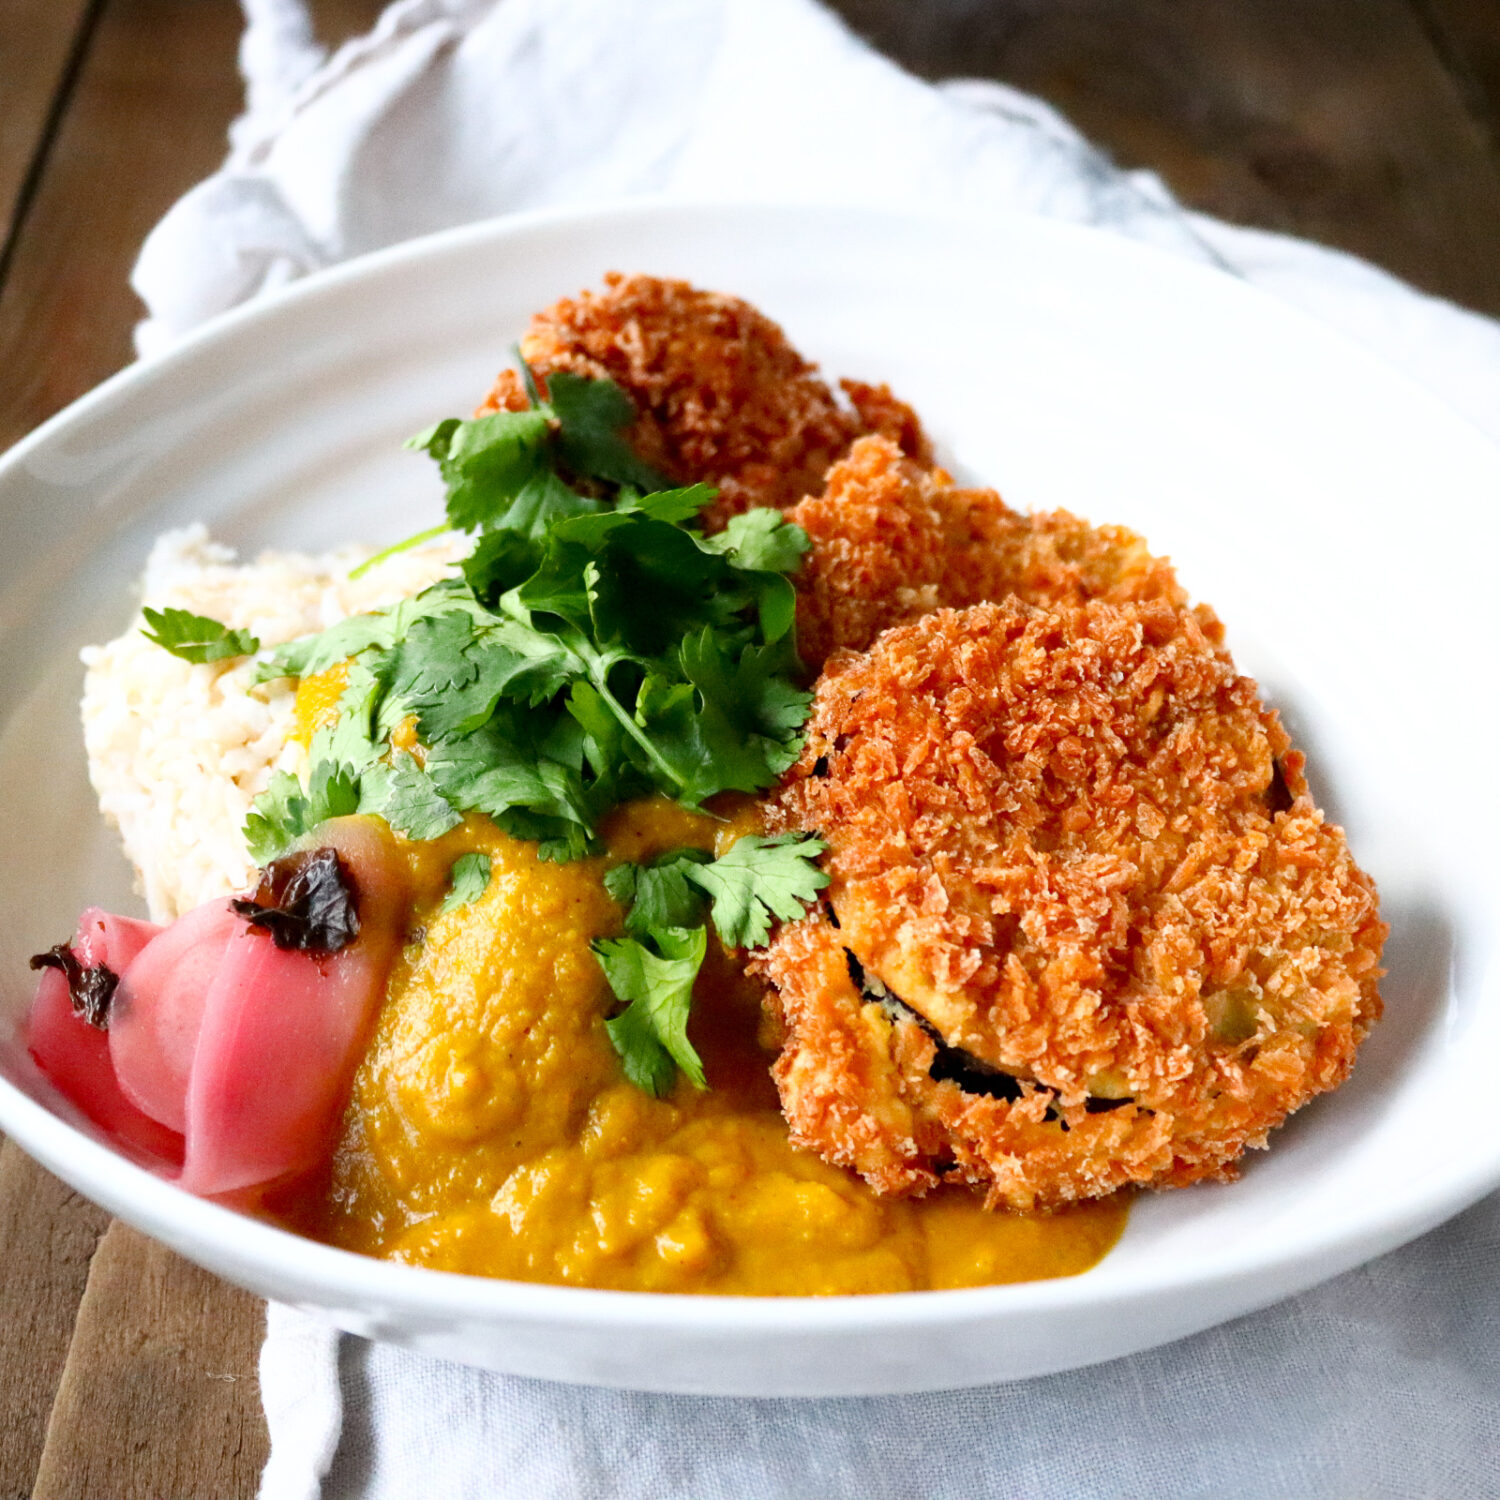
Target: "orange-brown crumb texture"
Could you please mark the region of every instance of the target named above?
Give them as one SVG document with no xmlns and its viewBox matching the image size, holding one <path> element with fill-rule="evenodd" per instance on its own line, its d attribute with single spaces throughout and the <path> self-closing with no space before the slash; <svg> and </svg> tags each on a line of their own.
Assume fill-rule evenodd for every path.
<svg viewBox="0 0 1500 1500">
<path fill-rule="evenodd" d="M 1380 1007 L 1377 984 L 1383 938 L 1374 885 L 1309 798 L 1301 756 L 1222 646 L 1222 627 L 1133 532 L 1059 512 L 1025 515 L 937 469 L 917 416 L 885 387 L 845 381 L 838 397 L 768 318 L 739 299 L 652 277 L 610 275 L 603 291 L 560 302 L 534 320 L 521 349 L 540 380 L 559 370 L 613 378 L 637 404 L 632 440 L 642 456 L 677 482 L 717 485 L 710 529 L 751 505 L 774 505 L 807 530 L 812 545 L 799 577 L 799 646 L 817 681 L 804 754 L 764 808 L 770 828 L 814 831 L 827 841 L 828 899 L 750 960 L 783 1043 L 773 1071 L 794 1140 L 890 1194 L 922 1193 L 943 1179 L 984 1185 L 993 1206 L 1044 1208 L 1134 1185 L 1163 1187 L 1234 1175 L 1237 1158 L 1306 1101 L 1342 1081 Z M 524 406 L 519 378 L 507 371 L 480 410 Z"/>
</svg>

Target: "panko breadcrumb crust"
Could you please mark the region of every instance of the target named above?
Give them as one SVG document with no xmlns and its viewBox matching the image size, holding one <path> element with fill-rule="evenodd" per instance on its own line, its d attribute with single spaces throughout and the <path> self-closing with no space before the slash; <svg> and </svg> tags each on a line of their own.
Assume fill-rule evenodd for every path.
<svg viewBox="0 0 1500 1500">
<path fill-rule="evenodd" d="M 804 753 L 768 812 L 771 828 L 815 831 L 829 842 L 824 909 L 782 929 L 754 965 L 774 986 L 786 1043 L 774 1071 L 795 1139 L 891 1193 L 922 1192 L 947 1175 L 987 1186 L 991 1202 L 1029 1210 L 1132 1185 L 1168 1186 L 1233 1175 L 1236 1158 L 1309 1098 L 1340 1083 L 1380 1006 L 1376 985 L 1383 936 L 1374 887 L 1308 797 L 1301 764 L 1279 723 L 1193 614 L 1164 599 L 1033 606 L 1016 599 L 938 612 L 884 632 L 868 652 L 833 655 L 819 681 Z"/>
<path fill-rule="evenodd" d="M 696 289 L 686 282 L 610 273 L 603 291 L 560 301 L 534 318 L 521 344 L 522 354 L 540 381 L 557 371 L 614 379 L 632 399 L 639 414 L 628 435 L 637 454 L 679 484 L 706 482 L 719 488 L 719 498 L 703 515 L 707 530 L 719 529 L 729 517 L 753 506 L 787 507 L 821 489 L 827 468 L 860 436 L 877 432 L 919 461 L 931 458 L 927 441 L 913 410 L 883 387 L 844 380 L 842 404 L 772 320 L 739 298 Z M 528 402 L 520 377 L 503 371 L 480 411 L 523 410 Z"/>
<path fill-rule="evenodd" d="M 794 1139 L 891 1194 L 921 1193 L 944 1178 L 983 1185 L 993 1206 L 1045 1207 L 1135 1184 L 1166 1187 L 1234 1173 L 1236 1158 L 1309 1098 L 1341 1081 L 1378 1009 L 1380 923 L 1373 886 L 1307 796 L 1301 758 L 1222 648 L 1222 627 L 1136 534 L 1059 512 L 1027 515 L 937 469 L 917 416 L 884 386 L 826 384 L 772 321 L 742 300 L 666 279 L 617 275 L 535 317 L 521 349 L 541 384 L 556 371 L 614 378 L 637 406 L 632 446 L 673 481 L 720 488 L 703 521 L 711 531 L 751 505 L 779 507 L 807 531 L 812 546 L 797 577 L 799 648 L 818 681 L 805 752 L 765 809 L 772 829 L 814 830 L 828 840 L 829 899 L 751 960 L 785 1043 L 773 1070 Z M 161 916 L 243 881 L 240 825 L 253 795 L 289 754 L 290 692 L 271 684 L 265 702 L 244 692 L 248 664 L 191 667 L 155 650 L 134 630 L 92 655 L 84 705 L 91 773 Z M 208 610 L 272 643 L 370 605 L 331 560 L 283 558 L 235 569 L 199 535 L 170 579 L 148 573 L 148 599 Z M 359 588 L 400 595 L 447 570 L 447 552 L 388 561 Z M 505 372 L 479 412 L 526 407 L 521 377 Z"/>
<path fill-rule="evenodd" d="M 1141 537 L 1121 526 L 1094 526 L 1064 511 L 1026 515 L 1013 510 L 992 490 L 960 487 L 943 470 L 921 466 L 884 437 L 856 440 L 848 455 L 829 470 L 822 491 L 799 502 L 787 516 L 806 530 L 813 544 L 799 575 L 798 644 L 805 660 L 816 668 L 836 649 L 864 649 L 886 628 L 944 607 L 961 607 L 1016 595 L 1031 602 L 1079 603 L 1094 597 L 1111 602 L 1161 600 L 1185 608 L 1189 602 L 1168 561 L 1152 555 Z M 1212 612 L 1201 605 L 1196 612 L 1204 632 L 1217 644 L 1223 632 Z"/>
</svg>

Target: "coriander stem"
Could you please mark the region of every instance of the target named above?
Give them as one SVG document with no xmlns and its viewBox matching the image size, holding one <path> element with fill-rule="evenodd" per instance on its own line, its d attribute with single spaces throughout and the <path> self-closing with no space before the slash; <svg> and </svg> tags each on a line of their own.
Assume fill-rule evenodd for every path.
<svg viewBox="0 0 1500 1500">
<path fill-rule="evenodd" d="M 588 673 L 591 681 L 611 711 L 625 730 L 643 751 L 652 765 L 666 781 L 680 792 L 683 784 L 633 719 L 614 696 L 607 683 L 605 673 L 596 671 L 591 668 Z"/>
<path fill-rule="evenodd" d="M 416 534 L 394 544 L 375 554 L 353 569 L 347 577 L 352 581 L 357 580 L 375 566 L 400 553 L 425 542 L 435 539 L 452 528 L 445 522 Z"/>
</svg>

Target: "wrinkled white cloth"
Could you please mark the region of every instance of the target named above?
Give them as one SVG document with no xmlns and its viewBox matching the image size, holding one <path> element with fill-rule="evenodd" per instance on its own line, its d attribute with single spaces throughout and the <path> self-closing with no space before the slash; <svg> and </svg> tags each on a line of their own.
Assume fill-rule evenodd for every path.
<svg viewBox="0 0 1500 1500">
<path fill-rule="evenodd" d="M 649 195 L 1012 207 L 1099 226 L 1244 276 L 1352 336 L 1500 437 L 1500 325 L 1415 292 L 1374 267 L 1334 251 L 1186 213 L 1151 173 L 1121 173 L 1043 103 L 988 81 L 926 85 L 879 58 L 808 0 L 396 0 L 371 33 L 324 57 L 298 0 L 245 0 L 247 112 L 234 126 L 227 164 L 177 204 L 147 239 L 132 281 L 150 314 L 137 333 L 142 354 L 164 349 L 205 319 L 319 268 L 414 235 L 512 210 Z M 737 1497 L 1213 1497 L 1500 1496 L 1500 1197 L 1400 1252 L 1266 1313 L 1099 1369 L 945 1396 L 827 1401 L 734 1401 L 576 1389 L 467 1370 L 347 1337 L 273 1305 L 260 1374 L 272 1446 L 260 1493 L 269 1500 L 309 1497 Z"/>
<path fill-rule="evenodd" d="M 483 1373 L 326 1332 L 301 1315 L 272 1306 L 262 1371 L 274 1450 L 262 1493 L 266 1500 L 317 1495 L 310 1464 L 340 1422 L 327 1379 L 341 1344 L 342 1431 L 322 1495 L 333 1500 L 715 1500 L 1279 1500 L 1478 1500 L 1500 1494 L 1500 1199 L 1497 1195 L 1411 1246 L 1272 1309 L 1151 1352 L 1083 1371 L 938 1395 L 817 1401 L 696 1398 L 580 1388 Z M 294 1416 L 289 1407 L 299 1390 L 306 1405 Z"/>
</svg>

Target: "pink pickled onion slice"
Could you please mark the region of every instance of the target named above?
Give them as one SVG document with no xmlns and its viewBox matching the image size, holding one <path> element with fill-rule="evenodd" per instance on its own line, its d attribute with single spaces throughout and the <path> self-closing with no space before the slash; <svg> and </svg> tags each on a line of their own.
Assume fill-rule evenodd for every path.
<svg viewBox="0 0 1500 1500">
<path fill-rule="evenodd" d="M 71 946 L 81 961 L 87 965 L 105 964 L 118 976 L 122 975 L 144 947 L 165 929 L 155 924 L 114 914 L 95 907 L 84 909 L 79 919 L 77 932 Z"/>
<path fill-rule="evenodd" d="M 332 821 L 317 832 L 317 846 L 337 849 L 354 881 L 360 923 L 359 937 L 339 953 L 320 956 L 277 949 L 269 933 L 243 922 L 229 940 L 207 996 L 187 1094 L 187 1157 L 181 1185 L 196 1193 L 221 1194 L 274 1180 L 315 1166 L 328 1156 L 370 1031 L 383 998 L 387 971 L 401 936 L 406 898 L 404 861 L 384 825 L 363 817 Z"/>
<path fill-rule="evenodd" d="M 56 1088 L 106 1134 L 148 1165 L 176 1170 L 184 1158 L 184 1139 L 137 1109 L 120 1089 L 111 1063 L 108 1035 L 74 1013 L 65 977 L 56 969 L 43 970 L 28 1021 L 28 1045 L 35 1062 Z M 91 907 L 80 919 L 79 934 L 72 946 L 82 962 L 127 965 L 160 929 L 134 919 L 120 918 Z"/>
<path fill-rule="evenodd" d="M 222 898 L 190 910 L 148 943 L 124 971 L 111 1010 L 108 1037 L 109 1051 L 120 1087 L 137 1108 L 179 1133 L 186 1130 L 189 1080 L 208 993 L 230 940 L 244 925 Z"/>
</svg>

